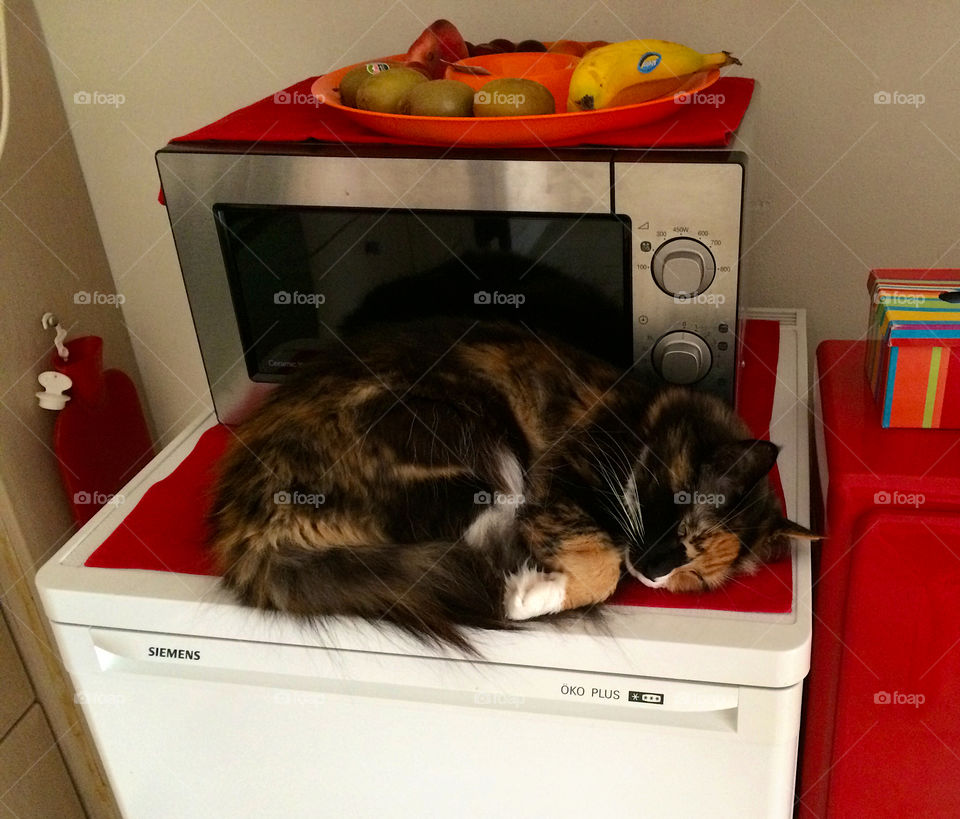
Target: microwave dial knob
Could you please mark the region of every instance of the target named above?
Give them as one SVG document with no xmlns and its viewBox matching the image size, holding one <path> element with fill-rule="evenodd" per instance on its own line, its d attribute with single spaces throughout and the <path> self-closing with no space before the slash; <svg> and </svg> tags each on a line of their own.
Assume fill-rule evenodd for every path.
<svg viewBox="0 0 960 819">
<path fill-rule="evenodd" d="M 656 250 L 651 262 L 651 272 L 658 287 L 669 295 L 679 297 L 693 297 L 705 291 L 713 281 L 716 271 L 716 263 L 710 250 L 700 242 L 691 238 L 681 237 L 667 241 Z"/>
<path fill-rule="evenodd" d="M 683 385 L 695 383 L 705 376 L 711 369 L 712 355 L 709 345 L 696 333 L 677 331 L 663 336 L 654 347 L 652 355 L 655 369 L 669 383 Z"/>
</svg>

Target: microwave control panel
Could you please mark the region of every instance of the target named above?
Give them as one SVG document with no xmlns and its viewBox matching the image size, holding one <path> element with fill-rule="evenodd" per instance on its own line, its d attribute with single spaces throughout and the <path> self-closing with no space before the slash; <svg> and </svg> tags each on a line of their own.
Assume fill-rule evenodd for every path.
<svg viewBox="0 0 960 819">
<path fill-rule="evenodd" d="M 614 163 L 614 210 L 629 217 L 631 225 L 633 350 L 637 369 L 644 374 L 655 375 L 669 383 L 698 386 L 732 401 L 734 387 L 740 240 L 743 191 L 743 166 L 737 163 Z"/>
</svg>

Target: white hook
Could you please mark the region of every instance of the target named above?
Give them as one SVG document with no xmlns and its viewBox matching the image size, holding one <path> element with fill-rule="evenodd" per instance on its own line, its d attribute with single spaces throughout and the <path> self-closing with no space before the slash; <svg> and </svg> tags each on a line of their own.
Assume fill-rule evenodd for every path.
<svg viewBox="0 0 960 819">
<path fill-rule="evenodd" d="M 48 329 L 55 328 L 55 334 L 54 343 L 58 353 L 63 360 L 67 360 L 69 356 L 69 351 L 62 342 L 66 338 L 67 332 L 60 324 L 56 316 L 50 312 L 43 313 L 41 321 L 43 329 Z"/>
</svg>

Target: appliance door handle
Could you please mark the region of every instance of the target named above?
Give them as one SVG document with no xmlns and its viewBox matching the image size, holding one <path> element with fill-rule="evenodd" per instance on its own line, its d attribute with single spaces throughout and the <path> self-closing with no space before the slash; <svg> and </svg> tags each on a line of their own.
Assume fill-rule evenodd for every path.
<svg viewBox="0 0 960 819">
<path fill-rule="evenodd" d="M 96 677 L 129 677 L 132 687 L 149 678 L 190 685 L 198 684 L 255 686 L 275 691 L 275 696 L 296 703 L 300 697 L 315 703 L 325 698 L 364 697 L 465 707 L 481 707 L 709 731 L 736 732 L 743 688 L 736 686 L 427 657 L 342 650 L 273 643 L 263 643 L 63 625 L 57 629 L 65 662 L 77 682 L 80 697 L 84 686 L 96 686 Z"/>
</svg>

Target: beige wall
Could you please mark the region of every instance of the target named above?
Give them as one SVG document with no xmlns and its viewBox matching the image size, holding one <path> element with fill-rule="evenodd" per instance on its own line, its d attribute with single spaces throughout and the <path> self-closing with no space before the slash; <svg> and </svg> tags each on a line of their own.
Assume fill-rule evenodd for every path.
<svg viewBox="0 0 960 819">
<path fill-rule="evenodd" d="M 111 798 L 89 742 L 46 623 L 35 599 L 34 576 L 37 568 L 75 531 L 51 446 L 55 414 L 39 409 L 34 394 L 39 387 L 35 376 L 48 365 L 53 335 L 39 326 L 42 313 L 52 310 L 74 336 L 93 334 L 103 336 L 105 364 L 139 376 L 121 311 L 106 304 L 78 304 L 73 297 L 80 292 L 111 294 L 115 289 L 49 59 L 31 0 L 8 0 L 6 4 L 11 84 L 11 123 L 8 141 L 0 162 L 0 280 L 4 289 L 0 304 L 0 595 L 0 602 L 37 694 L 85 805 L 93 816 L 111 816 Z M 25 763 L 40 762 L 51 743 L 31 728 L 27 735 L 41 743 L 36 756 Z"/>
<path fill-rule="evenodd" d="M 353 61 L 401 50 L 435 17 L 449 17 L 475 42 L 499 36 L 614 40 L 645 35 L 677 40 L 709 52 L 724 47 L 743 58 L 743 73 L 760 79 L 756 135 L 750 142 L 752 235 L 746 237 L 743 294 L 748 305 L 808 307 L 811 339 L 858 336 L 865 326 L 865 275 L 870 266 L 960 266 L 960 209 L 955 205 L 960 171 L 960 116 L 957 71 L 960 4 L 952 0 L 919 3 L 807 0 L 640 3 L 617 0 L 594 4 L 467 2 L 321 4 L 313 2 L 182 0 L 164 3 L 63 3 L 59 0 L 36 0 L 113 275 L 128 299 L 124 309 L 159 430 L 168 438 L 197 410 L 205 385 L 164 212 L 155 202 L 157 182 L 151 153 L 165 141 L 295 81 Z M 125 95 L 120 106 L 73 104 L 73 93 L 86 90 Z M 874 93 L 882 90 L 925 95 L 922 106 L 874 104 Z"/>
</svg>

